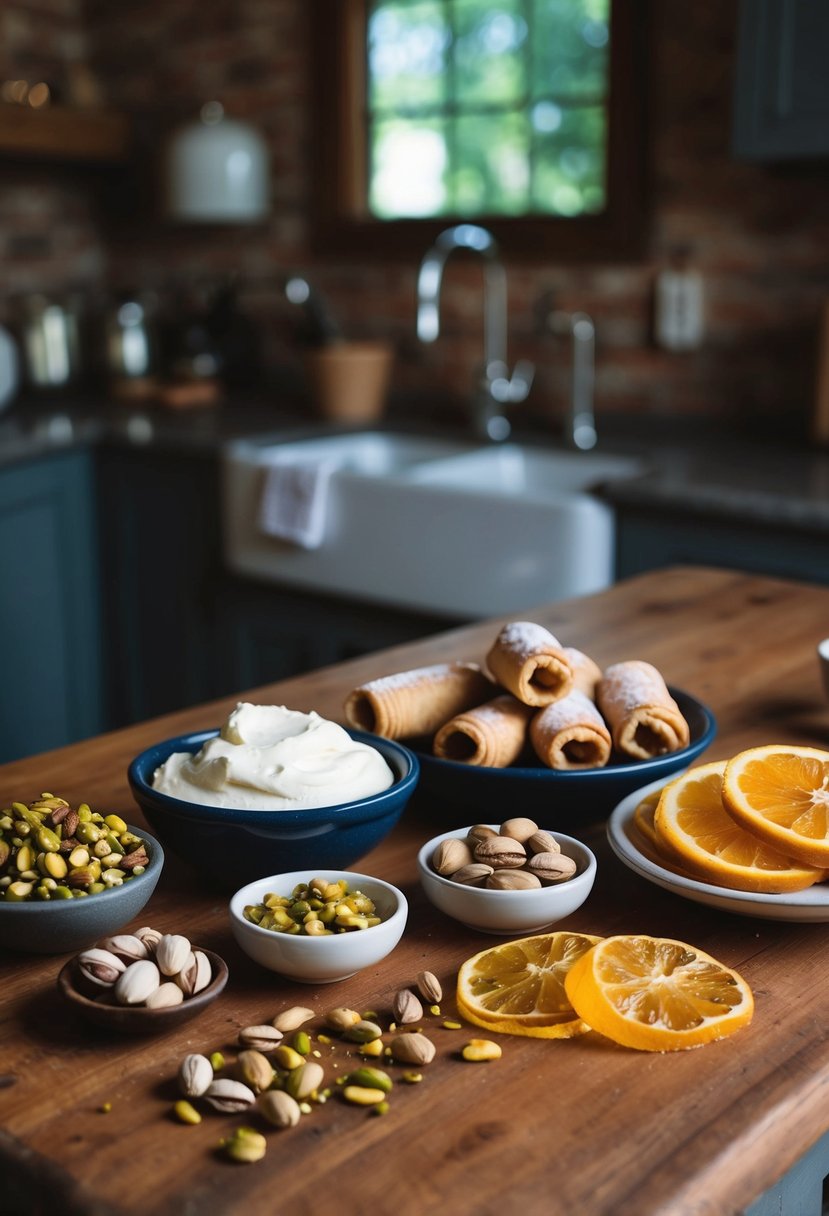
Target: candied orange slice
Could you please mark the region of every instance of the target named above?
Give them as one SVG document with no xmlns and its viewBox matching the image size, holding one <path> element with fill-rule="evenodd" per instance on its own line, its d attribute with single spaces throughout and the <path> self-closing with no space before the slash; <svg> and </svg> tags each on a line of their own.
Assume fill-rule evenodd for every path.
<svg viewBox="0 0 829 1216">
<path fill-rule="evenodd" d="M 727 765 L 726 760 L 700 766 L 687 772 L 664 788 L 655 811 L 653 824 L 658 847 L 693 876 L 726 888 L 757 893 L 784 893 L 802 890 L 823 879 L 824 870 L 795 861 L 736 820 L 723 805 L 723 778 Z"/>
<path fill-rule="evenodd" d="M 593 935 L 558 931 L 503 943 L 483 951 L 464 962 L 459 970 L 456 995 L 459 1013 L 468 1021 L 494 1032 L 544 1038 L 568 1038 L 590 1029 L 575 1013 L 565 992 L 565 977 L 575 962 L 600 939 Z"/>
<path fill-rule="evenodd" d="M 786 745 L 768 745 L 741 752 L 727 763 L 723 778 L 722 797 L 725 808 L 738 824 L 770 845 L 807 866 L 829 868 L 829 752 L 810 747 Z"/>
<path fill-rule="evenodd" d="M 577 1015 L 594 1030 L 622 1045 L 641 1050 L 661 1052 L 693 1048 L 730 1035 L 750 1022 L 753 1012 L 753 995 L 747 983 L 738 974 L 695 947 L 676 940 L 639 935 L 604 938 L 574 962 L 565 980 L 565 991 Z"/>
</svg>

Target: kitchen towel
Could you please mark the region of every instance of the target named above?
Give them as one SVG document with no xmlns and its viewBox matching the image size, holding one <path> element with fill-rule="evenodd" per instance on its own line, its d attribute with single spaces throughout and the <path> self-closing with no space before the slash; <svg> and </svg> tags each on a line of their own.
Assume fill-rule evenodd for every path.
<svg viewBox="0 0 829 1216">
<path fill-rule="evenodd" d="M 306 549 L 315 549 L 322 545 L 326 531 L 329 484 L 331 476 L 338 464 L 336 460 L 330 458 L 314 461 L 302 461 L 277 460 L 266 467 L 259 509 L 259 528 L 267 535 L 291 542 Z"/>
</svg>

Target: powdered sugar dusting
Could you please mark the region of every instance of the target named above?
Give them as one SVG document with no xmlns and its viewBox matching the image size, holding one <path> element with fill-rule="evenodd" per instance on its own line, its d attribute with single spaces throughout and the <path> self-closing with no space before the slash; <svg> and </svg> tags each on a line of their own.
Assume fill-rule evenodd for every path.
<svg viewBox="0 0 829 1216">
<path fill-rule="evenodd" d="M 465 677 L 469 674 L 482 674 L 479 666 L 471 662 L 454 662 L 450 663 L 442 663 L 380 677 L 361 685 L 360 691 L 387 692 L 414 687 L 427 683 L 439 682 L 453 676 L 461 676 Z"/>
<path fill-rule="evenodd" d="M 574 725 L 591 724 L 599 727 L 604 731 L 608 730 L 604 721 L 591 699 L 579 690 L 574 690 L 565 697 L 541 710 L 535 720 L 535 728 L 546 733 L 555 734 Z"/>
<path fill-rule="evenodd" d="M 540 625 L 531 622 L 517 621 L 505 625 L 501 630 L 496 641 L 495 645 L 518 655 L 524 655 L 561 649 L 561 644 L 550 632 Z"/>
<path fill-rule="evenodd" d="M 606 669 L 598 691 L 599 703 L 612 705 L 614 712 L 626 714 L 639 707 L 659 705 L 677 707 L 668 691 L 661 673 L 649 663 L 639 660 L 629 660 L 612 665 Z"/>
</svg>

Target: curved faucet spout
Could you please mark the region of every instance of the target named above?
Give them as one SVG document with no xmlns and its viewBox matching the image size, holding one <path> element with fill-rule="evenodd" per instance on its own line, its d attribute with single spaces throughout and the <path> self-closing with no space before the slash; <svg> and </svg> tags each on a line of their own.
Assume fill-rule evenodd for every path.
<svg viewBox="0 0 829 1216">
<path fill-rule="evenodd" d="M 474 402 L 476 426 L 483 436 L 493 439 L 505 439 L 512 428 L 502 412 L 506 403 L 524 400 L 528 394 L 532 378 L 532 368 L 522 363 L 520 375 L 510 378 L 507 360 L 507 293 L 506 272 L 499 258 L 498 246 L 491 233 L 478 225 L 463 223 L 442 231 L 422 260 L 417 281 L 417 335 L 425 343 L 435 342 L 440 332 L 440 295 L 445 265 L 450 255 L 459 249 L 475 252 L 485 260 L 484 279 L 484 370 L 481 384 L 477 386 Z"/>
<path fill-rule="evenodd" d="M 503 376 L 506 366 L 506 316 L 507 308 L 506 273 L 500 261 L 497 243 L 491 233 L 478 225 L 460 224 L 443 231 L 423 259 L 418 276 L 417 334 L 421 341 L 428 343 L 435 341 L 440 334 L 440 317 L 439 304 L 444 268 L 449 257 L 455 250 L 464 249 L 480 254 L 486 261 L 484 287 L 484 366 L 490 374 Z"/>
</svg>

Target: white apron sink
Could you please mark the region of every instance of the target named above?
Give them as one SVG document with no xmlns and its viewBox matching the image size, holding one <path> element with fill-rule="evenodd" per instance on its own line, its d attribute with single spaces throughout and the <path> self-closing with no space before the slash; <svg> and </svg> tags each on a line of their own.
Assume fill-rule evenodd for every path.
<svg viewBox="0 0 829 1216">
<path fill-rule="evenodd" d="M 613 510 L 590 491 L 605 481 L 634 476 L 644 468 L 641 461 L 624 456 L 564 451 L 517 444 L 484 446 L 377 431 L 281 443 L 237 441 L 226 448 L 223 471 L 223 511 L 225 562 L 232 571 L 264 581 L 452 617 L 470 619 L 518 612 L 544 601 L 599 590 L 613 581 L 615 535 Z M 268 535 L 259 524 L 260 506 L 269 467 L 276 461 L 323 466 L 324 525 L 318 547 L 309 548 Z"/>
</svg>

